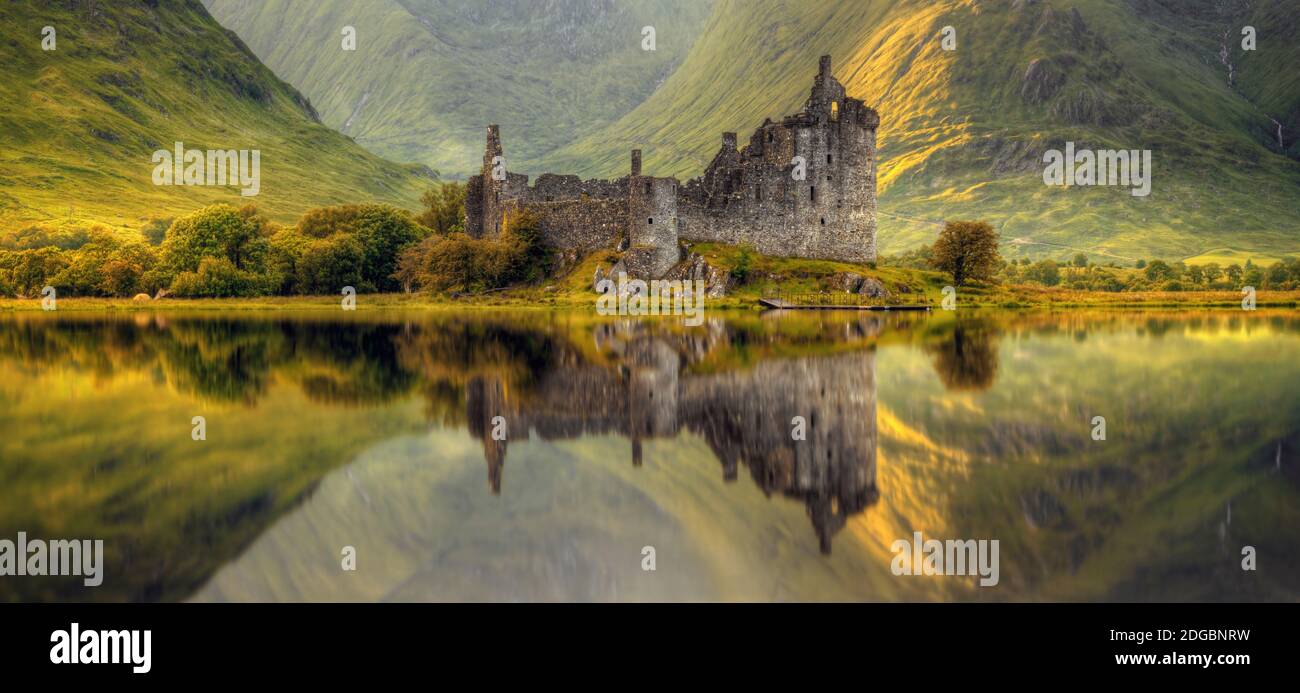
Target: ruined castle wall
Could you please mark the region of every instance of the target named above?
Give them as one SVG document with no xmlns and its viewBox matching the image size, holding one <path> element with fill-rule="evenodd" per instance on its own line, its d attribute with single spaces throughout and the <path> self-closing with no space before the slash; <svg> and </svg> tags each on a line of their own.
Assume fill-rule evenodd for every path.
<svg viewBox="0 0 1300 693">
<path fill-rule="evenodd" d="M 481 175 L 470 176 L 467 182 L 465 204 L 465 233 L 474 238 L 482 238 L 484 231 L 486 213 L 485 209 L 484 180 Z"/>
<path fill-rule="evenodd" d="M 752 245 L 758 252 L 769 255 L 840 260 L 865 263 L 875 261 L 875 133 L 864 113 L 849 100 L 836 103 L 835 117 L 815 113 L 760 127 L 743 151 L 730 151 L 727 141 L 702 178 L 688 184 L 679 199 L 680 237 L 689 240 Z M 803 157 L 805 163 L 804 180 L 795 179 L 793 159 Z"/>
<path fill-rule="evenodd" d="M 847 97 L 843 86 L 832 77 L 829 55 L 823 57 L 808 100 L 802 111 L 779 122 L 766 121 L 750 136 L 747 146 L 738 150 L 736 133 L 723 133 L 721 148 L 701 177 L 680 186 L 675 179 L 641 175 L 641 150 L 632 150 L 630 175 L 614 180 L 583 180 L 573 175 L 542 174 L 531 187 L 526 175 L 507 173 L 500 182 L 491 177 L 502 150 L 497 126 L 489 126 L 482 173 L 470 179 L 466 204 L 467 230 L 474 237 L 497 237 L 507 205 L 534 207 L 543 218 L 544 234 L 550 244 L 562 249 L 611 247 L 626 237 L 629 246 L 624 258 L 629 273 L 642 278 L 662 277 L 680 258 L 678 239 L 750 245 L 765 255 L 871 263 L 876 260 L 876 132 L 880 117 L 860 100 Z"/>
<path fill-rule="evenodd" d="M 530 202 L 548 202 L 580 199 L 584 197 L 601 199 L 614 198 L 625 198 L 627 194 L 627 178 L 612 180 L 583 180 L 575 175 L 562 175 L 545 173 L 538 177 L 533 187 L 521 192 L 520 197 Z"/>
<path fill-rule="evenodd" d="M 576 249 L 585 252 L 614 246 L 625 234 L 625 223 L 628 207 L 625 199 L 591 199 L 587 198 L 545 202 L 521 202 L 517 200 L 508 201 L 505 206 L 506 211 L 522 207 L 538 216 L 543 239 L 548 245 L 561 250 Z"/>
</svg>

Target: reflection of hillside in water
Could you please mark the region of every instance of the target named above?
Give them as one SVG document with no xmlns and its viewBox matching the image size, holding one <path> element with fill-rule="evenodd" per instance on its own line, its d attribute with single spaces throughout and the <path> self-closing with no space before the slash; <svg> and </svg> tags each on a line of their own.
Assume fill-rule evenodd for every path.
<svg viewBox="0 0 1300 693">
<path fill-rule="evenodd" d="M 127 600 L 183 598 L 271 526 L 309 503 L 319 482 L 356 459 L 358 451 L 435 429 L 441 442 L 460 440 L 486 452 L 490 488 L 506 495 L 507 504 L 563 486 L 559 476 L 533 487 L 552 468 L 520 462 L 616 446 L 634 465 L 653 453 L 707 450 L 703 478 L 737 480 L 802 504 L 824 551 L 836 541 L 836 559 L 817 564 L 830 569 L 855 559 L 855 537 L 884 546 L 920 521 L 941 523 L 953 535 L 1003 539 L 1003 590 L 1018 598 L 1242 599 L 1295 594 L 1296 336 L 1300 323 L 1291 313 L 985 313 L 953 316 L 786 315 L 773 320 L 743 313 L 687 330 L 668 321 L 592 322 L 588 315 L 6 315 L 0 323 L 1 395 L 16 398 L 0 425 L 8 444 L 0 460 L 9 481 L 0 524 L 48 533 L 99 535 L 130 549 L 108 557 L 108 573 L 130 578 L 91 596 Z M 621 468 L 633 486 L 721 517 L 733 499 L 755 496 L 745 486 L 726 496 L 697 483 L 681 490 L 688 501 L 656 488 L 665 475 Z M 1235 555 L 1247 542 L 1269 558 L 1268 572 L 1243 576 Z M 733 535 L 766 512 L 786 515 L 795 506 L 764 501 L 733 518 Z M 549 440 L 620 436 L 555 450 L 514 448 L 530 435 Z M 199 447 L 190 447 L 189 416 L 205 411 L 211 430 L 223 431 Z M 1088 416 L 1103 408 L 1112 424 L 1110 441 L 1089 439 Z M 177 561 L 176 546 L 204 546 L 200 561 Z M 509 441 L 491 440 L 492 416 L 504 416 Z M 794 415 L 807 420 L 807 441 L 790 437 Z M 83 598 L 78 587 L 49 592 L 54 598 Z M 808 543 L 804 518 L 795 517 L 794 536 Z M 937 464 L 951 450 L 961 466 Z M 586 495 L 578 504 L 599 506 L 601 497 Z M 509 449 L 515 482 L 505 483 Z"/>
<path fill-rule="evenodd" d="M 550 441 L 589 435 L 620 435 L 629 439 L 631 463 L 640 466 L 645 441 L 693 433 L 707 442 L 728 481 L 737 479 L 742 466 L 763 493 L 802 501 L 824 552 L 849 518 L 876 502 L 876 411 L 874 342 L 887 320 L 877 316 L 842 315 L 819 320 L 815 329 L 785 334 L 781 319 L 756 324 L 712 319 L 703 330 L 676 330 L 654 323 L 623 321 L 574 329 L 510 316 L 339 320 L 322 316 L 249 318 L 141 314 L 129 317 L 83 316 L 50 321 L 42 316 L 14 321 L 0 334 L 0 352 L 35 371 L 72 363 L 108 378 L 123 371 L 149 370 L 176 392 L 215 402 L 258 406 L 274 382 L 293 384 L 313 402 L 345 407 L 374 407 L 416 395 L 426 400 L 426 416 L 445 425 L 464 425 L 483 444 L 491 492 L 500 494 L 508 442 L 491 439 L 492 417 L 503 415 L 515 440 L 530 432 Z M 989 383 L 997 355 L 987 340 L 962 339 L 960 329 L 956 343 L 936 345 L 935 365 L 945 383 Z M 804 417 L 805 440 L 792 437 L 795 416 Z M 773 357 L 761 350 L 795 348 L 795 355 Z M 894 321 L 888 329 L 905 332 L 910 323 Z M 727 361 L 736 354 L 746 354 L 739 364 Z"/>
<path fill-rule="evenodd" d="M 831 538 L 853 516 L 877 502 L 875 356 L 871 350 L 805 358 L 764 360 L 750 368 L 703 374 L 690 373 L 689 366 L 728 339 L 720 324 L 705 334 L 657 335 L 638 322 L 601 325 L 593 334 L 597 350 L 616 356 L 617 367 L 560 362 L 544 372 L 527 398 L 508 397 L 508 383 L 495 376 L 476 376 L 467 387 L 467 416 L 470 433 L 482 441 L 492 493 L 500 493 L 509 437 L 529 431 L 547 440 L 616 433 L 629 439 L 631 464 L 641 465 L 645 439 L 674 438 L 686 430 L 705 439 L 720 463 L 727 481 L 735 480 L 742 466 L 766 495 L 777 494 L 804 502 L 823 552 L 830 552 Z M 496 440 L 492 435 L 496 416 L 504 417 L 508 440 Z M 795 440 L 793 417 L 804 417 L 803 436 Z M 879 321 L 862 320 L 855 327 L 879 331 Z"/>
</svg>

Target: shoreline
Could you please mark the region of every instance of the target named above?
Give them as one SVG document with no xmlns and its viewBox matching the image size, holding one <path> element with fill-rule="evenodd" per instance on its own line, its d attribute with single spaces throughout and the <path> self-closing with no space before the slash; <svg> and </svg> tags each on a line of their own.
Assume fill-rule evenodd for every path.
<svg viewBox="0 0 1300 693">
<path fill-rule="evenodd" d="M 1145 292 L 1134 294 L 1067 290 L 1055 292 L 1015 287 L 1008 290 L 1000 287 L 989 295 L 958 303 L 958 311 L 986 309 L 1028 310 L 1043 309 L 1120 309 L 1125 310 L 1181 308 L 1194 309 L 1241 309 L 1241 293 L 1228 291 L 1196 292 Z M 57 312 L 116 312 L 233 311 L 240 312 L 341 310 L 341 296 L 277 296 L 272 297 L 238 298 L 164 299 L 144 301 L 122 298 L 71 297 L 58 299 L 57 311 L 43 311 L 41 298 L 24 299 L 0 298 L 0 313 Z M 595 296 L 558 295 L 548 300 L 537 300 L 535 296 L 517 296 L 499 294 L 486 298 L 454 298 L 421 294 L 388 294 L 359 294 L 356 301 L 356 312 L 403 310 L 431 311 L 482 310 L 554 311 L 595 310 Z M 770 310 L 759 306 L 759 293 L 745 293 L 707 301 L 704 309 L 731 312 L 759 312 Z M 1256 297 L 1256 309 L 1300 308 L 1300 290 L 1290 291 L 1259 291 Z M 931 312 L 944 312 L 936 300 Z M 672 317 L 647 315 L 621 317 Z"/>
</svg>

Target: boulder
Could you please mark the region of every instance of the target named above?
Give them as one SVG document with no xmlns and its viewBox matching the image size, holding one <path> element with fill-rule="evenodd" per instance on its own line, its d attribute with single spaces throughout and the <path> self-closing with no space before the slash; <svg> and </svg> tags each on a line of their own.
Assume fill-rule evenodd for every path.
<svg viewBox="0 0 1300 693">
<path fill-rule="evenodd" d="M 863 277 L 857 273 L 849 272 L 844 272 L 833 275 L 829 280 L 830 289 L 850 293 L 858 293 L 863 281 Z"/>
<path fill-rule="evenodd" d="M 874 278 L 867 277 L 863 280 L 860 285 L 857 292 L 861 295 L 877 299 L 885 299 L 889 297 L 890 293 L 882 282 Z"/>
<path fill-rule="evenodd" d="M 686 260 L 677 265 L 665 275 L 665 279 L 685 281 L 703 281 L 705 285 L 705 297 L 710 298 L 719 298 L 725 296 L 730 286 L 731 278 L 729 272 L 711 266 L 703 256 L 695 253 L 689 253 Z"/>
</svg>

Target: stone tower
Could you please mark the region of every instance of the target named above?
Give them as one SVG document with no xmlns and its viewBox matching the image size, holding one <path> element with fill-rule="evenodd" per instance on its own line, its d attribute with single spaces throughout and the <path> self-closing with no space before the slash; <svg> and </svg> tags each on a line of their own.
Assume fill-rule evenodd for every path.
<svg viewBox="0 0 1300 693">
<path fill-rule="evenodd" d="M 633 150 L 631 154 L 631 170 L 628 180 L 628 216 L 627 225 L 629 248 L 624 258 L 629 274 L 638 278 L 648 279 L 661 277 L 679 261 L 677 200 L 678 184 L 675 178 L 658 178 L 641 174 L 641 150 Z"/>
</svg>

